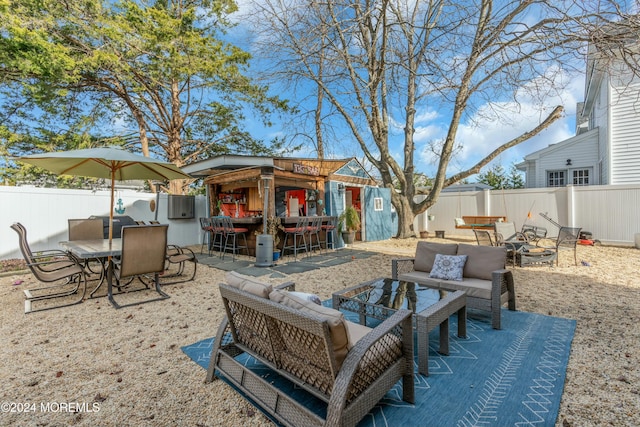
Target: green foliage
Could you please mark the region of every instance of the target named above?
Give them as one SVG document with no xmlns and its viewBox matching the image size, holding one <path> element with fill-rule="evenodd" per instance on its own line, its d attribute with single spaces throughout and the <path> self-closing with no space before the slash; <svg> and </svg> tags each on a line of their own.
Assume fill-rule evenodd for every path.
<svg viewBox="0 0 640 427">
<path fill-rule="evenodd" d="M 338 224 L 337 228 L 339 233 L 346 232 L 352 232 L 360 230 L 361 224 L 360 218 L 358 213 L 356 209 L 352 206 L 348 206 L 340 215 L 338 218 Z"/>
<path fill-rule="evenodd" d="M 501 164 L 494 164 L 488 171 L 478 174 L 477 181 L 489 185 L 493 189 L 511 189 L 524 188 L 524 181 L 521 173 L 517 169 L 513 163 L 508 174 L 508 176 Z"/>
<path fill-rule="evenodd" d="M 142 151 L 170 161 L 180 166 L 215 155 L 227 153 L 266 154 L 281 147 L 276 143 L 273 148 L 245 132 L 246 112 L 253 112 L 268 127 L 270 114 L 288 110 L 287 102 L 268 94 L 268 87 L 255 84 L 247 75 L 250 54 L 222 39 L 232 25 L 226 16 L 237 9 L 233 0 L 188 0 L 184 2 L 105 1 L 35 2 L 28 0 L 14 0 L 0 5 L 0 121 L 4 126 L 1 137 L 4 146 L 2 168 L 10 169 L 14 176 L 22 166 L 11 163 L 7 158 L 39 151 L 55 151 L 69 149 L 70 141 L 87 140 L 104 143 L 97 135 L 120 136 L 131 151 Z"/>
</svg>

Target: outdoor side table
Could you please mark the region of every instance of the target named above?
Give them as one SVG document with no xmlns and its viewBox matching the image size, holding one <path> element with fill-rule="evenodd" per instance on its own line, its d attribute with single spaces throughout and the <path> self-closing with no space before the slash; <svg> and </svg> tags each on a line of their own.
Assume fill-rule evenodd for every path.
<svg viewBox="0 0 640 427">
<path fill-rule="evenodd" d="M 458 326 L 458 337 L 466 338 L 466 293 L 462 291 L 450 291 L 423 286 L 414 282 L 402 281 L 386 278 L 379 278 L 332 294 L 332 303 L 334 309 L 350 311 L 359 314 L 359 324 L 366 325 L 367 319 L 385 320 L 399 309 L 406 309 L 414 312 L 414 325 L 417 334 L 418 372 L 428 376 L 429 333 L 436 325 L 440 327 L 439 347 L 438 352 L 445 355 L 449 355 L 449 317 L 457 312 Z"/>
</svg>

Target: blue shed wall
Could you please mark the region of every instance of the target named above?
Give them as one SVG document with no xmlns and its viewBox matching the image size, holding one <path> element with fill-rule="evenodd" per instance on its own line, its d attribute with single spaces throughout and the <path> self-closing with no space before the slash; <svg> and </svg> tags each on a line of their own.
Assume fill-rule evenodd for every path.
<svg viewBox="0 0 640 427">
<path fill-rule="evenodd" d="M 392 219 L 390 189 L 384 188 L 366 186 L 364 189 L 364 208 L 365 224 L 366 228 L 365 233 L 365 241 L 376 241 L 390 239 L 393 235 L 393 223 Z M 378 198 L 382 200 L 382 210 L 375 211 L 375 199 Z"/>
</svg>

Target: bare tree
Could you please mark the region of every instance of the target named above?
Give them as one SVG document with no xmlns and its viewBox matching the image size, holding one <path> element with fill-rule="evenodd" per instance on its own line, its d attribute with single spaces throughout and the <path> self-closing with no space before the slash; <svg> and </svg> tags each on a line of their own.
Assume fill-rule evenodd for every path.
<svg viewBox="0 0 640 427">
<path fill-rule="evenodd" d="M 510 96 L 517 107 L 517 90 L 525 86 L 543 102 L 558 88 L 547 71 L 580 61 L 591 30 L 621 14 L 614 4 L 590 8 L 585 2 L 570 2 L 519 0 L 469 2 L 457 0 L 255 0 L 252 13 L 261 54 L 278 64 L 275 75 L 280 79 L 308 80 L 322 89 L 324 98 L 338 114 L 367 160 L 375 167 L 384 185 L 392 190 L 395 183 L 399 191 L 392 191 L 392 202 L 398 212 L 400 238 L 413 235 L 412 225 L 414 217 L 436 203 L 443 188 L 477 173 L 501 153 L 539 133 L 561 117 L 563 106 L 541 107 L 538 124 L 523 134 L 483 153 L 483 158 L 470 168 L 451 175 L 447 169 L 459 145 L 458 134 L 462 121 L 480 112 L 479 107 Z M 415 203 L 416 144 L 414 139 L 417 114 L 429 108 L 448 112 L 448 128 L 445 137 L 431 144 L 437 165 L 432 187 L 424 201 Z M 403 128 L 403 154 L 396 159 L 390 149 L 390 118 Z M 506 116 L 508 112 L 499 112 L 497 106 L 492 114 Z"/>
</svg>

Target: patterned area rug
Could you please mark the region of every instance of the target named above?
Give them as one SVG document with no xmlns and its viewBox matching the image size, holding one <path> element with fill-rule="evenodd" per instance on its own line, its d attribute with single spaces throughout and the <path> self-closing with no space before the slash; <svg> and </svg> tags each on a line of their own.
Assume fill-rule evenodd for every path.
<svg viewBox="0 0 640 427">
<path fill-rule="evenodd" d="M 507 426 L 526 425 L 553 426 L 556 420 L 562 395 L 568 360 L 576 322 L 571 320 L 523 312 L 513 312 L 503 309 L 503 330 L 492 330 L 488 316 L 481 312 L 470 311 L 467 327 L 468 338 L 458 338 L 455 334 L 457 330 L 456 316 L 450 318 L 450 356 L 443 356 L 437 353 L 438 339 L 438 327 L 430 333 L 429 377 L 422 376 L 415 370 L 416 401 L 413 406 L 401 400 L 401 383 L 397 384 L 361 422 L 358 426 Z M 214 339 L 210 338 L 182 348 L 183 352 L 205 369 L 208 365 Z M 275 379 L 290 394 L 304 401 L 322 415 L 325 411 L 322 402 L 309 398 L 305 392 L 294 388 L 284 379 Z M 244 363 L 264 375 L 269 375 L 273 380 L 273 373 L 254 359 L 244 356 Z"/>
</svg>

